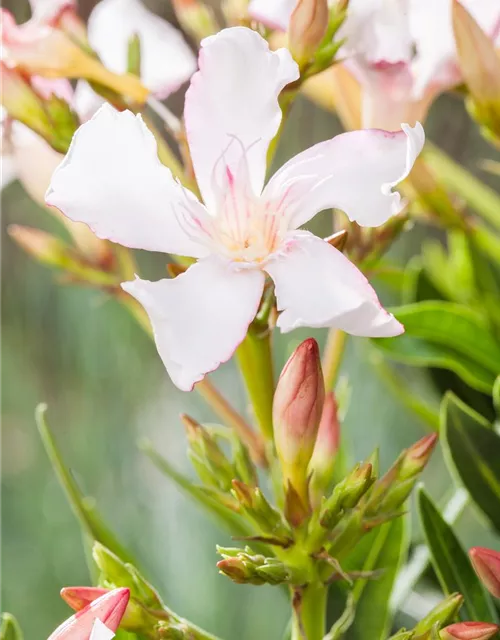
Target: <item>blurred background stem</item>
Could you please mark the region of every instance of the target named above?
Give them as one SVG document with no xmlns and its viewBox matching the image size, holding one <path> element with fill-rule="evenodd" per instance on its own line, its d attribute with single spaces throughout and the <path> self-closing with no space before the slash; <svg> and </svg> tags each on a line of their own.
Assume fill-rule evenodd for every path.
<svg viewBox="0 0 500 640">
<path fill-rule="evenodd" d="M 337 379 L 344 352 L 347 341 L 347 334 L 339 329 L 333 328 L 329 330 L 323 357 L 323 368 L 325 388 L 327 392 L 332 390 Z"/>
</svg>

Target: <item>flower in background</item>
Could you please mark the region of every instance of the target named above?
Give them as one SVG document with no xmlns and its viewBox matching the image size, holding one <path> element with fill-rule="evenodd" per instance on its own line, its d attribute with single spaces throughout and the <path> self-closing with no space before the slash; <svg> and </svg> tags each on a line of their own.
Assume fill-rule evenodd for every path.
<svg viewBox="0 0 500 640">
<path fill-rule="evenodd" d="M 115 634 L 125 613 L 129 601 L 130 593 L 129 588 L 119 588 L 105 593 L 72 616 L 60 625 L 50 636 L 47 640 L 111 640 Z"/>
<path fill-rule="evenodd" d="M 160 98 L 165 98 L 188 80 L 196 68 L 196 60 L 180 32 L 164 20 L 150 12 L 137 0 L 102 0 L 91 13 L 88 26 L 88 41 L 108 68 L 115 73 L 124 73 L 127 69 L 127 53 L 129 39 L 135 34 L 139 34 L 141 45 L 141 79 L 148 89 Z M 9 133 L 7 143 L 8 153 L 7 159 L 11 179 L 18 178 L 32 198 L 40 204 L 44 204 L 44 196 L 53 172 L 64 156 L 54 150 L 42 137 L 23 124 L 13 119 L 6 127 Z M 88 120 L 103 103 L 103 99 L 95 93 L 85 81 L 79 81 L 75 92 L 66 79 L 45 79 L 33 74 L 29 80 L 34 88 L 46 100 L 52 94 L 65 100 L 78 114 L 82 121 Z M 31 0 L 32 16 L 30 23 L 46 30 L 67 25 L 70 19 L 77 22 L 76 3 L 63 0 Z M 2 120 L 8 119 L 8 113 L 4 113 Z"/>
<path fill-rule="evenodd" d="M 131 247 L 198 258 L 198 262 L 176 278 L 152 282 L 139 279 L 121 285 L 147 310 L 155 333 L 157 348 L 172 379 L 180 389 L 189 390 L 208 373 L 229 359 L 244 337 L 259 307 L 267 274 L 274 282 L 279 316 L 278 325 L 284 333 L 298 327 L 338 327 L 357 336 L 396 336 L 404 329 L 383 307 L 365 277 L 345 256 L 326 241 L 299 228 L 324 209 L 334 207 L 344 210 L 350 219 L 366 226 L 377 226 L 402 210 L 401 196 L 392 190 L 409 172 L 425 141 L 421 125 L 395 133 L 356 130 L 316 145 L 292 158 L 264 185 L 267 149 L 279 128 L 282 116 L 277 96 L 285 86 L 298 78 L 298 68 L 287 49 L 272 52 L 260 34 L 243 27 L 228 28 L 202 42 L 199 66 L 186 95 L 185 112 L 186 131 L 197 182 L 205 204 L 174 180 L 170 171 L 159 162 L 154 139 L 140 117 L 128 112 L 119 113 L 106 105 L 76 133 L 68 154 L 54 175 L 45 200 L 73 220 L 87 223 L 101 237 Z"/>
<path fill-rule="evenodd" d="M 347 38 L 340 55 L 347 56 L 344 65 L 362 86 L 362 126 L 397 130 L 402 122 L 414 123 L 423 119 L 436 96 L 461 82 L 452 24 L 452 0 L 350 0 L 346 19 L 338 34 L 338 38 Z M 271 27 L 286 30 L 297 0 L 251 0 L 249 7 L 250 15 Z M 500 44 L 500 4 L 494 0 L 461 0 L 463 4 L 490 38 Z"/>
</svg>

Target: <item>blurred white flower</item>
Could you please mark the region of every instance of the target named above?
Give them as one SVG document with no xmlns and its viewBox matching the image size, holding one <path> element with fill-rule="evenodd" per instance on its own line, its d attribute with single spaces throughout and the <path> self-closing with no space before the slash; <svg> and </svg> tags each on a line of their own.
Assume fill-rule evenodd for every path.
<svg viewBox="0 0 500 640">
<path fill-rule="evenodd" d="M 425 141 L 421 125 L 395 133 L 380 131 L 356 131 L 322 142 L 290 159 L 264 186 L 268 146 L 279 129 L 282 116 L 278 101 L 280 90 L 298 77 L 298 68 L 286 48 L 271 53 L 265 40 L 257 32 L 236 26 L 202 41 L 199 66 L 186 95 L 185 124 L 194 170 L 205 205 L 179 184 L 158 160 L 155 140 L 140 118 L 129 112 L 118 113 L 107 105 L 77 131 L 68 154 L 54 175 L 45 200 L 73 220 L 87 223 L 98 236 L 130 247 L 194 257 L 199 260 L 182 275 L 154 282 L 137 279 L 122 286 L 144 306 L 151 319 L 160 356 L 177 387 L 187 390 L 228 359 L 245 336 L 259 306 L 267 273 L 273 279 L 280 314 L 278 325 L 283 332 L 299 327 L 338 327 L 357 336 L 391 336 L 403 332 L 402 326 L 380 306 L 377 296 L 361 272 L 333 245 L 299 228 L 320 211 L 332 207 L 344 210 L 350 219 L 367 226 L 378 226 L 402 209 L 401 197 L 391 189 L 408 174 Z"/>
<path fill-rule="evenodd" d="M 159 98 L 165 98 L 189 79 L 196 68 L 196 59 L 180 32 L 167 22 L 146 9 L 139 0 L 102 0 L 94 9 L 89 18 L 88 37 L 90 43 L 110 70 L 116 73 L 127 72 L 128 40 L 136 33 L 141 39 L 141 69 L 143 83 Z M 42 204 L 52 173 L 64 156 L 55 151 L 39 136 L 19 122 L 12 122 L 9 155 L 4 157 L 2 163 L 2 188 L 16 176 L 34 200 Z M 76 110 L 83 122 L 88 120 L 104 102 L 85 81 L 79 81 L 74 92 L 68 81 L 61 79 L 47 80 L 33 75 L 31 79 L 35 89 L 46 89 L 65 99 Z M 8 14 L 6 24 L 11 26 L 15 33 L 57 33 L 51 27 L 60 22 L 62 14 L 76 13 L 76 2 L 72 0 L 31 0 L 32 18 L 29 22 L 16 28 Z"/>
<path fill-rule="evenodd" d="M 340 54 L 346 57 L 346 66 L 363 86 L 363 126 L 397 130 L 401 122 L 407 121 L 411 124 L 424 117 L 432 100 L 440 93 L 461 82 L 452 27 L 452 0 L 350 0 L 346 20 L 337 37 L 348 39 Z M 252 0 L 248 8 L 252 16 L 268 25 L 286 30 L 297 0 Z M 491 38 L 500 43 L 500 2 L 496 0 L 461 0 L 463 4 Z"/>
</svg>

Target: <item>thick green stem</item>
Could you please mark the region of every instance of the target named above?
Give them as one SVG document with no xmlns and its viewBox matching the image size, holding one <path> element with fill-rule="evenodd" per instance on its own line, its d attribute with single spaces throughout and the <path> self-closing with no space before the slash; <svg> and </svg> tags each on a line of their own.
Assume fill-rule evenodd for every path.
<svg viewBox="0 0 500 640">
<path fill-rule="evenodd" d="M 247 336 L 236 351 L 238 361 L 253 408 L 256 419 L 262 433 L 266 439 L 271 440 L 273 436 L 272 407 L 274 391 L 274 381 L 270 333 L 267 329 L 260 331 L 258 327 L 250 327 Z"/>
<path fill-rule="evenodd" d="M 303 588 L 292 590 L 292 597 L 293 614 L 292 618 L 292 631 L 291 640 L 322 640 L 326 632 L 326 616 L 328 587 L 319 582 L 317 583 L 312 583 Z"/>
</svg>

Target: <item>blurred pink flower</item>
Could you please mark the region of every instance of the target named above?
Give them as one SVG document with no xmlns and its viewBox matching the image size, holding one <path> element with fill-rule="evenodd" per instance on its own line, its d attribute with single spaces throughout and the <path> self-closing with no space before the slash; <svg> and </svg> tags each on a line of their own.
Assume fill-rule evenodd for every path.
<svg viewBox="0 0 500 640">
<path fill-rule="evenodd" d="M 129 588 L 119 588 L 105 593 L 72 616 L 60 625 L 50 636 L 47 640 L 111 640 L 119 626 L 128 604 L 130 593 Z"/>
<path fill-rule="evenodd" d="M 432 100 L 440 93 L 461 82 L 452 25 L 452 0 L 350 0 L 346 20 L 337 37 L 347 39 L 340 56 L 346 56 L 345 65 L 363 86 L 363 126 L 397 130 L 402 122 L 413 123 L 424 118 Z M 296 0 L 251 0 L 249 10 L 251 15 L 269 26 L 283 30 L 287 29 Z M 500 2 L 496 0 L 461 0 L 463 4 L 490 37 L 500 43 Z"/>
<path fill-rule="evenodd" d="M 280 317 L 277 325 L 286 332 L 298 327 L 338 327 L 357 336 L 392 336 L 403 332 L 402 326 L 380 306 L 377 296 L 361 272 L 337 249 L 300 227 L 324 209 L 334 207 L 344 210 L 350 219 L 366 226 L 378 226 L 402 209 L 401 196 L 392 190 L 409 172 L 425 141 L 421 125 L 395 133 L 374 130 L 346 133 L 316 145 L 292 158 L 264 186 L 268 146 L 279 129 L 282 116 L 277 97 L 285 85 L 298 78 L 298 67 L 287 50 L 270 51 L 267 42 L 257 33 L 244 27 L 228 28 L 202 42 L 198 70 L 186 95 L 185 118 L 187 137 L 197 180 L 205 205 L 176 181 L 158 159 L 155 140 L 140 118 L 129 112 L 118 113 L 106 105 L 76 133 L 69 153 L 54 175 L 45 200 L 73 220 L 87 223 L 98 236 L 131 247 L 198 258 L 198 262 L 176 278 L 151 282 L 138 279 L 122 284 L 147 310 L 155 333 L 157 348 L 172 379 L 179 388 L 187 390 L 228 359 L 245 336 L 259 306 L 267 273 L 274 281 Z"/>
</svg>

